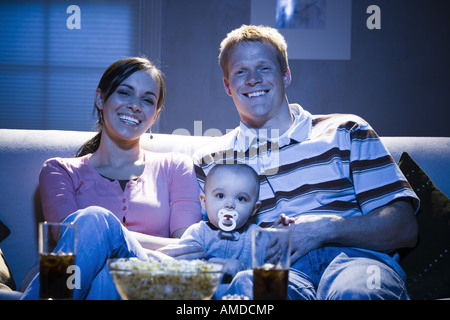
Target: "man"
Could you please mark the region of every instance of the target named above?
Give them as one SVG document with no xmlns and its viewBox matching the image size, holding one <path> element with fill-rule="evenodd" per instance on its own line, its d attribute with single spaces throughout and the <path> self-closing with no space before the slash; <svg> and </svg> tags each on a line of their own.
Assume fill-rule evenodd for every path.
<svg viewBox="0 0 450 320">
<path fill-rule="evenodd" d="M 415 216 L 419 200 L 369 124 L 357 116 L 341 114 L 325 115 L 312 115 L 297 104 L 289 104 L 285 92 L 291 81 L 285 40 L 274 28 L 244 25 L 228 34 L 221 44 L 219 62 L 223 72 L 224 89 L 233 99 L 241 120 L 240 126 L 223 137 L 223 144 L 207 147 L 196 155 L 197 175 L 201 186 L 210 168 L 219 163 L 246 162 L 261 176 L 260 209 L 253 218 L 259 225 L 268 226 L 282 213 L 297 219 L 290 227 L 292 231 L 292 250 L 289 295 L 290 299 L 407 299 L 404 273 L 396 261 L 395 249 L 415 246 L 418 232 Z M 230 293 L 241 293 L 251 296 L 251 274 L 240 274 L 232 282 Z"/>
</svg>

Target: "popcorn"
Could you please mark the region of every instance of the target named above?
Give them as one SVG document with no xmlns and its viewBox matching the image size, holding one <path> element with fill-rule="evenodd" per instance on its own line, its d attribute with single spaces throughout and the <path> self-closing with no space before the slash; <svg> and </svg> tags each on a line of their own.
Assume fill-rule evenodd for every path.
<svg viewBox="0 0 450 320">
<path fill-rule="evenodd" d="M 156 260 L 152 259 L 145 261 L 134 258 L 130 259 L 122 258 L 109 261 L 108 266 L 116 284 L 117 289 L 123 298 L 131 300 L 150 300 L 154 299 L 167 300 L 192 300 L 209 299 L 214 293 L 221 279 L 223 265 L 219 264 L 206 262 L 201 260 Z"/>
<path fill-rule="evenodd" d="M 249 297 L 248 297 L 244 295 L 234 294 L 227 294 L 220 299 L 223 300 L 249 300 Z"/>
</svg>

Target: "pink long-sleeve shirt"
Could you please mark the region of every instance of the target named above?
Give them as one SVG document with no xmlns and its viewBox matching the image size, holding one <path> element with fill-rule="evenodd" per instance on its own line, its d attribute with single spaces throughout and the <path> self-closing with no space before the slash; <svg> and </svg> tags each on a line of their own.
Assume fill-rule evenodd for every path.
<svg viewBox="0 0 450 320">
<path fill-rule="evenodd" d="M 92 167 L 88 163 L 91 155 L 75 158 L 53 158 L 46 161 L 43 166 L 39 178 L 40 191 L 44 214 L 44 218 L 48 221 L 60 221 L 77 210 L 91 206 L 100 206 L 112 212 L 129 230 L 162 237 L 168 237 L 176 230 L 187 227 L 201 220 L 201 208 L 199 198 L 199 187 L 196 178 L 192 161 L 188 156 L 175 153 L 161 153 L 145 152 L 145 168 L 141 176 L 136 180 L 128 182 L 123 191 L 118 181 L 111 181 L 103 177 Z"/>
</svg>

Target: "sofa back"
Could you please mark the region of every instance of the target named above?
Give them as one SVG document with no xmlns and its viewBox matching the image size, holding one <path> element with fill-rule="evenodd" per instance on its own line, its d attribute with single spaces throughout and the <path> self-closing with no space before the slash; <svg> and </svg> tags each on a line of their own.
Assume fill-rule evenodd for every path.
<svg viewBox="0 0 450 320">
<path fill-rule="evenodd" d="M 0 129 L 0 183 L 3 187 L 0 193 L 0 220 L 11 230 L 11 234 L 0 245 L 11 269 L 15 282 L 19 287 L 28 269 L 37 260 L 37 222 L 42 221 L 43 217 L 38 186 L 38 176 L 42 165 L 45 160 L 52 157 L 72 157 L 80 146 L 96 133 L 90 132 L 83 132 L 51 130 L 24 130 Z M 433 138 L 429 137 L 383 137 L 383 141 L 397 162 L 403 151 L 407 151 L 429 175 L 438 187 L 448 195 L 450 194 L 450 183 L 448 178 L 450 174 L 450 137 Z M 215 142 L 218 138 L 199 136 L 184 136 L 164 134 L 145 134 L 141 140 L 145 148 L 157 152 L 166 152 L 173 151 L 180 152 L 190 155 L 199 148 Z"/>
</svg>

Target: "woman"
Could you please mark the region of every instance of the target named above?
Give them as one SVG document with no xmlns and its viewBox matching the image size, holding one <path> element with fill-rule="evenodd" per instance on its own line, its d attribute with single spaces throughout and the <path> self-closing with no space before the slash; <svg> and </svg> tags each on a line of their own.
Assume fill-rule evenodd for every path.
<svg viewBox="0 0 450 320">
<path fill-rule="evenodd" d="M 98 115 L 99 133 L 79 149 L 76 158 L 51 158 L 44 163 L 40 176 L 40 188 L 45 220 L 50 221 L 64 221 L 78 223 L 77 263 L 81 271 L 81 289 L 74 291 L 74 298 L 111 299 L 119 298 L 104 262 L 109 258 L 135 256 L 145 259 L 147 255 L 162 247 L 171 248 L 164 251 L 171 256 L 202 257 L 203 252 L 196 252 L 195 248 L 176 246 L 178 239 L 188 226 L 201 220 L 199 189 L 191 159 L 181 154 L 164 154 L 145 151 L 140 145 L 140 138 L 156 120 L 164 105 L 165 87 L 161 72 L 146 59 L 133 57 L 120 60 L 112 64 L 104 73 L 95 92 L 95 107 Z M 37 276 L 25 292 L 24 298 L 38 298 L 38 277 Z"/>
</svg>

